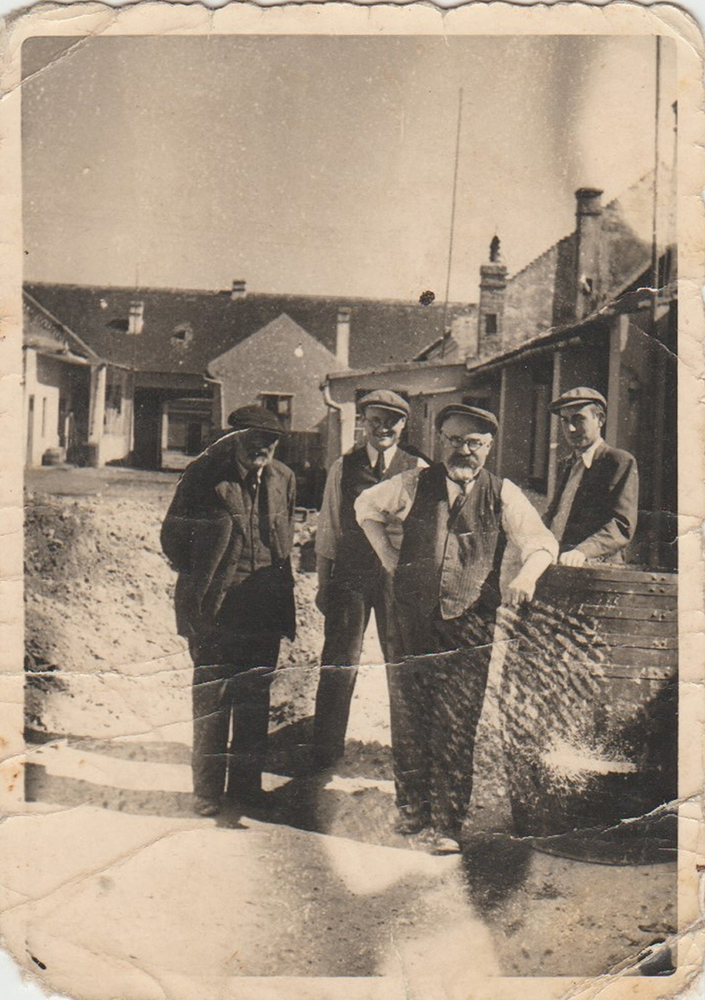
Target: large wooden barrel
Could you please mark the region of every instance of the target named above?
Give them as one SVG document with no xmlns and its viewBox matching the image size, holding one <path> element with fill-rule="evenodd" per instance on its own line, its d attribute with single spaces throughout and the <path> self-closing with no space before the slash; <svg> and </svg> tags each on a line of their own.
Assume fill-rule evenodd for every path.
<svg viewBox="0 0 705 1000">
<path fill-rule="evenodd" d="M 572 857 L 618 864 L 671 858 L 673 819 L 666 805 L 677 796 L 677 575 L 625 566 L 602 566 L 576 568 L 551 567 L 540 582 L 534 603 L 519 611 L 499 615 L 509 633 L 501 694 L 504 745 L 513 818 L 519 836 L 537 838 L 535 846 Z"/>
</svg>

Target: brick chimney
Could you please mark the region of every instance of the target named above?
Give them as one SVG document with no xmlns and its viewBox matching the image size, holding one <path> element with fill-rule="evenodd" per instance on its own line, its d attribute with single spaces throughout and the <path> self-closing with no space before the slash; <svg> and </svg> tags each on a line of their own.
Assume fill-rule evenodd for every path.
<svg viewBox="0 0 705 1000">
<path fill-rule="evenodd" d="M 602 190 L 586 187 L 576 190 L 576 275 L 575 318 L 581 319 L 592 311 L 598 303 L 601 289 L 600 256 L 602 237 L 602 217 L 603 209 L 601 201 Z"/>
<path fill-rule="evenodd" d="M 141 335 L 144 323 L 144 301 L 132 301 L 129 306 L 128 321 L 128 327 L 127 331 L 128 335 Z"/>
<path fill-rule="evenodd" d="M 507 268 L 501 258 L 499 238 L 495 236 L 490 243 L 489 261 L 480 267 L 480 298 L 478 310 L 478 350 L 480 355 L 488 353 L 502 346 L 503 338 L 503 325 L 506 287 L 507 281 Z"/>
<path fill-rule="evenodd" d="M 336 357 L 342 367 L 349 368 L 350 326 L 351 324 L 351 309 L 347 307 L 339 307 L 337 315 L 336 332 Z"/>
<path fill-rule="evenodd" d="M 246 298 L 246 281 L 242 279 L 235 279 L 232 281 L 231 296 L 231 301 L 237 301 L 242 300 Z"/>
</svg>

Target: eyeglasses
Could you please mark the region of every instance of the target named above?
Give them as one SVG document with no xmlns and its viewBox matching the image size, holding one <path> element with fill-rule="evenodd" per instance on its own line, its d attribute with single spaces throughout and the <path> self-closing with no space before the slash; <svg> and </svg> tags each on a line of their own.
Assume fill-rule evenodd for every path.
<svg viewBox="0 0 705 1000">
<path fill-rule="evenodd" d="M 457 435 L 449 436 L 441 431 L 441 436 L 445 438 L 455 450 L 460 450 L 464 445 L 473 453 L 479 451 L 488 444 L 488 442 L 468 437 L 464 438 Z"/>
</svg>

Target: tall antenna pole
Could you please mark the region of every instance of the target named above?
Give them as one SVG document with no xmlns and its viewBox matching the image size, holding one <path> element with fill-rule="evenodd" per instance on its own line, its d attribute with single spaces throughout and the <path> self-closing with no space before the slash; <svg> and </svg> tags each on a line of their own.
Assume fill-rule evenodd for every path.
<svg viewBox="0 0 705 1000">
<path fill-rule="evenodd" d="M 661 65 L 661 35 L 656 35 L 655 101 L 654 170 L 652 228 L 652 313 L 655 321 L 657 302 L 657 291 L 659 283 L 658 215 L 659 204 L 660 164 L 660 87 Z"/>
<path fill-rule="evenodd" d="M 660 168 L 660 95 L 661 61 L 661 37 L 657 34 L 655 55 L 654 164 L 651 271 L 651 340 L 656 352 L 652 369 L 655 378 L 653 408 L 654 420 L 653 424 L 652 519 L 649 549 L 649 565 L 656 568 L 661 562 L 661 547 L 663 518 L 664 437 L 663 421 L 666 402 L 665 394 L 666 368 L 665 346 L 659 340 L 657 326 L 658 316 L 659 282 L 658 212 L 659 204 Z"/>
<path fill-rule="evenodd" d="M 463 89 L 459 88 L 458 113 L 454 169 L 450 226 L 446 283 L 443 311 L 441 358 L 445 352 L 445 340 L 447 329 L 447 317 L 452 264 L 455 223 L 458 172 L 463 100 Z"/>
</svg>

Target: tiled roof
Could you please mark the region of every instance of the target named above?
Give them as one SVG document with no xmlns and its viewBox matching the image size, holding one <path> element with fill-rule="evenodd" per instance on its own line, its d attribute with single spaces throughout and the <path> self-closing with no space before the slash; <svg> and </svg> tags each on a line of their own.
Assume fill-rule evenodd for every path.
<svg viewBox="0 0 705 1000">
<path fill-rule="evenodd" d="M 23 298 L 24 321 L 23 326 L 23 346 L 34 349 L 40 354 L 72 357 L 84 360 L 98 360 L 97 355 L 70 330 L 64 326 L 25 291 Z"/>
<path fill-rule="evenodd" d="M 366 367 L 409 360 L 442 333 L 443 307 L 436 303 L 426 306 L 410 302 L 249 292 L 243 299 L 233 301 L 229 292 L 178 289 L 107 287 L 67 284 L 29 283 L 25 289 L 65 325 L 76 332 L 99 356 L 118 364 L 134 365 L 140 371 L 203 373 L 209 362 L 285 313 L 328 349 L 334 353 L 338 307 L 351 308 L 350 367 Z M 141 336 L 127 336 L 129 304 L 136 299 L 144 302 L 144 324 Z M 450 305 L 447 319 L 467 309 L 465 305 Z"/>
</svg>

